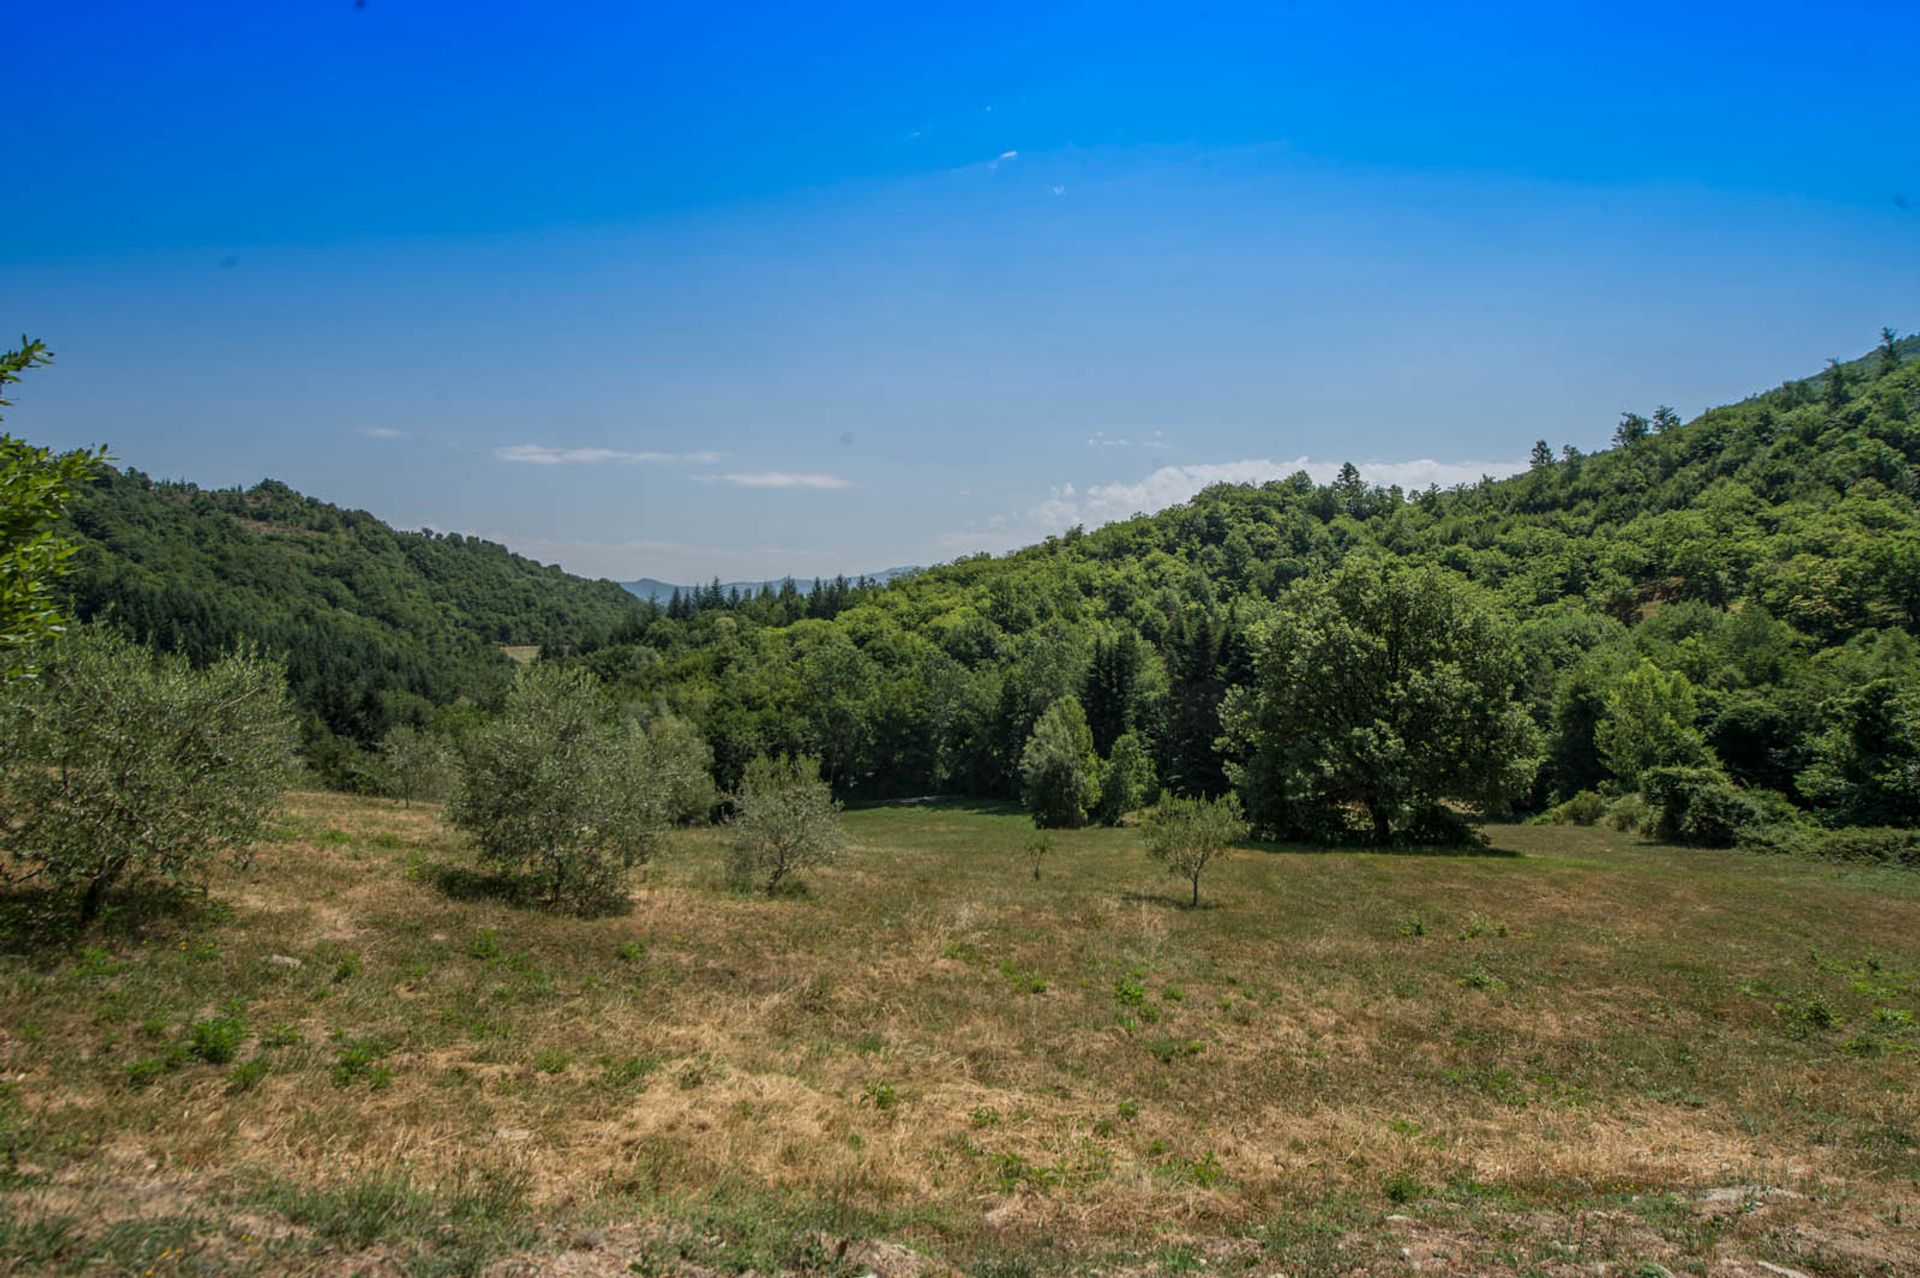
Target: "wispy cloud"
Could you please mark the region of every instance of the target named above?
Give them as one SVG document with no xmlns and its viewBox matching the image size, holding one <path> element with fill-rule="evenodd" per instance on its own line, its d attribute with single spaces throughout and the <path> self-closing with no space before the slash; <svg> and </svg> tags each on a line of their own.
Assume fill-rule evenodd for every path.
<svg viewBox="0 0 1920 1278">
<path fill-rule="evenodd" d="M 535 444 L 520 444 L 497 447 L 494 451 L 494 457 L 507 462 L 541 465 L 608 465 L 662 463 L 694 463 L 709 464 L 721 459 L 721 454 L 709 451 L 685 453 L 622 450 L 599 447 L 577 447 L 559 448 Z"/>
<path fill-rule="evenodd" d="M 832 474 L 773 471 L 752 471 L 700 476 L 704 481 L 725 483 L 737 487 L 763 489 L 771 488 L 842 489 L 850 486 L 850 481 Z"/>
<path fill-rule="evenodd" d="M 401 438 L 406 433 L 398 429 L 387 427 L 368 427 L 361 430 L 360 434 L 367 438 L 383 440 Z"/>
<path fill-rule="evenodd" d="M 943 534 L 937 541 L 953 551 L 1010 550 L 1076 525 L 1096 527 L 1143 513 L 1153 513 L 1188 500 L 1205 488 L 1220 483 L 1264 484 L 1302 471 L 1321 484 L 1335 477 L 1343 463 L 1300 457 L 1285 462 L 1262 458 L 1226 462 L 1160 466 L 1138 481 L 1083 485 L 1065 483 L 1052 487 L 1047 496 L 1021 513 L 996 515 L 971 528 Z M 1504 476 L 1525 470 L 1525 462 L 1448 462 L 1425 458 L 1393 462 L 1370 462 L 1359 466 L 1363 479 L 1372 484 L 1422 490 L 1432 483 L 1444 487 L 1475 482 L 1487 475 Z"/>
<path fill-rule="evenodd" d="M 1147 436 L 1133 437 L 1108 435 L 1104 432 L 1096 432 L 1086 440 L 1088 447 L 1108 449 L 1161 449 L 1166 447 L 1162 431 L 1156 430 Z"/>
</svg>

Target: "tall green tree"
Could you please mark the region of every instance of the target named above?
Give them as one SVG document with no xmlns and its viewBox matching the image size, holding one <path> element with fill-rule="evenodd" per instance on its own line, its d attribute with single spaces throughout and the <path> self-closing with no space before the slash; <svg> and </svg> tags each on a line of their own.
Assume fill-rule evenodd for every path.
<svg viewBox="0 0 1920 1278">
<path fill-rule="evenodd" d="M 107 454 L 104 448 L 57 454 L 0 433 L 0 680 L 32 673 L 27 653 L 43 640 L 60 631 L 66 619 L 55 590 L 74 548 L 57 530 L 57 525 L 76 489 L 92 476 Z M 22 337 L 19 347 L 0 353 L 0 393 L 29 369 L 52 362 L 44 343 Z M 0 409 L 10 402 L 0 397 Z"/>
<path fill-rule="evenodd" d="M 1039 719 L 1021 754 L 1020 767 L 1023 800 L 1036 825 L 1042 828 L 1075 828 L 1085 825 L 1100 796 L 1100 764 L 1083 710 L 1076 699 L 1066 695 L 1055 701 Z"/>
<path fill-rule="evenodd" d="M 1129 732 L 1117 739 L 1102 767 L 1096 814 L 1103 824 L 1118 825 L 1128 813 L 1154 800 L 1159 788 L 1150 753 L 1138 734 Z"/>
<path fill-rule="evenodd" d="M 1799 788 L 1834 825 L 1920 826 L 1920 678 L 1910 671 L 1905 678 L 1885 677 L 1838 695 L 1821 708 L 1825 727 L 1812 744 L 1812 763 L 1799 775 Z"/>
<path fill-rule="evenodd" d="M 1524 792 L 1539 762 L 1540 738 L 1521 700 L 1524 665 L 1512 630 L 1484 592 L 1449 572 L 1370 559 L 1351 562 L 1323 580 L 1295 586 L 1266 632 L 1253 685 L 1230 701 L 1229 730 L 1242 755 L 1234 777 L 1256 827 L 1288 837 L 1343 834 L 1350 805 L 1364 811 L 1374 841 L 1419 836 L 1443 803 L 1496 808 Z"/>
<path fill-rule="evenodd" d="M 1646 658 L 1623 676 L 1606 697 L 1606 714 L 1595 730 L 1595 744 L 1613 775 L 1629 788 L 1637 788 L 1644 772 L 1658 767 L 1702 767 L 1712 762 L 1710 749 L 1697 725 L 1698 705 L 1692 683 L 1683 672 L 1663 670 Z"/>
</svg>

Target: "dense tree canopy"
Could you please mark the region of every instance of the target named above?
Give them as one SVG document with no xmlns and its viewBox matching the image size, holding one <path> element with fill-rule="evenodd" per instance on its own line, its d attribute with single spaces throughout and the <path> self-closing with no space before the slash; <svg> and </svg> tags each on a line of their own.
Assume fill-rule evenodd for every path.
<svg viewBox="0 0 1920 1278">
<path fill-rule="evenodd" d="M 1254 819 L 1280 829 L 1272 798 L 1396 838 L 1444 834 L 1438 813 L 1512 794 L 1520 806 L 1542 810 L 1585 791 L 1630 792 L 1644 773 L 1677 766 L 1831 825 L 1903 818 L 1920 664 L 1920 364 L 1912 338 L 1685 423 L 1664 407 L 1623 416 L 1618 446 L 1590 455 L 1542 441 L 1524 474 L 1439 491 L 1370 486 L 1354 467 L 1322 486 L 1303 474 L 1258 485 L 1217 485 L 1168 510 L 1057 536 L 1005 557 L 974 556 L 874 587 L 844 581 L 737 596 L 704 588 L 656 610 L 468 539 L 399 533 L 272 485 L 214 494 L 116 471 L 75 500 L 76 607 L 203 659 L 248 636 L 285 655 L 313 757 L 342 740 L 370 743 L 395 722 L 439 723 L 492 712 L 510 673 L 494 644 L 542 643 L 548 660 L 585 667 L 646 720 L 668 713 L 695 725 L 712 751 L 714 782 L 733 791 L 756 756 L 811 755 L 839 795 L 1021 795 L 1025 753 L 1044 714 L 1070 697 L 1083 711 L 1093 786 L 1120 774 L 1145 795 L 1220 796 L 1239 778 Z M 1338 616 L 1415 586 L 1408 605 L 1434 622 L 1421 677 L 1359 678 L 1352 718 L 1282 705 L 1284 650 L 1344 652 L 1356 671 L 1377 669 L 1364 634 Z M 1288 755 L 1244 717 L 1254 712 L 1330 735 Z M 1474 703 L 1466 688 L 1502 689 L 1498 702 Z"/>
<path fill-rule="evenodd" d="M 469 536 L 394 531 L 366 513 L 339 509 L 268 480 L 248 490 L 207 491 L 105 466 L 75 492 L 65 525 L 78 547 L 65 588 L 77 617 L 106 621 L 136 638 L 204 665 L 245 641 L 283 658 L 313 764 L 334 783 L 351 783 L 371 769 L 361 754 L 396 724 L 421 725 L 434 709 L 466 700 L 498 703 L 514 673 L 502 645 L 535 645 L 557 651 L 579 644 L 602 644 L 633 627 L 647 609 L 614 582 L 587 582 Z"/>
<path fill-rule="evenodd" d="M 1261 632 L 1254 683 L 1234 697 L 1229 726 L 1245 760 L 1232 769 L 1257 828 L 1279 836 L 1347 836 L 1353 812 L 1363 813 L 1372 838 L 1382 843 L 1434 824 L 1446 802 L 1501 808 L 1524 792 L 1537 766 L 1538 731 L 1519 698 L 1523 661 L 1510 624 L 1496 614 L 1483 591 L 1442 569 L 1370 557 L 1353 560 L 1324 579 L 1300 584 Z"/>
</svg>

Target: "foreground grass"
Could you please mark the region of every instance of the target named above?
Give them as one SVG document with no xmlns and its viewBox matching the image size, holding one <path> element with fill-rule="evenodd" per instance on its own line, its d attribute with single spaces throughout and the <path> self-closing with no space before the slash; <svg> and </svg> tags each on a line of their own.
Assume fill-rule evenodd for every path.
<svg viewBox="0 0 1920 1278">
<path fill-rule="evenodd" d="M 1207 876 L 1200 910 L 1141 856 L 1132 831 L 1059 835 L 1040 881 L 1026 874 L 1023 818 L 988 807 L 877 808 L 848 814 L 854 850 L 800 894 L 770 900 L 728 891 L 712 833 L 679 834 L 619 916 L 584 921 L 517 907 L 480 876 L 428 808 L 304 794 L 282 838 L 192 909 L 140 919 L 129 909 L 82 942 L 50 948 L 15 928 L 0 943 L 0 1273 L 932 1272 L 946 1266 L 1009 1277 L 1056 1270 L 1542 1273 L 1767 1273 L 1760 1261 L 1813 1274 L 1907 1273 L 1920 1249 L 1920 1101 L 1913 1090 L 1920 992 L 1920 885 L 1914 876 L 1648 846 L 1596 829 L 1497 827 L 1498 855 L 1451 857 L 1242 850 Z"/>
</svg>

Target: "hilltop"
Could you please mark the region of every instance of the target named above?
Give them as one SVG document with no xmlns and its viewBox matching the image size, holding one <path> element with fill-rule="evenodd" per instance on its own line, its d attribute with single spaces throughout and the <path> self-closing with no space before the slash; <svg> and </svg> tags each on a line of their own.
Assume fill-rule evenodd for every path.
<svg viewBox="0 0 1920 1278">
<path fill-rule="evenodd" d="M 1361 556 L 1438 567 L 1472 582 L 1517 631 L 1528 668 L 1525 696 L 1550 748 L 1531 802 L 1543 806 L 1607 779 L 1593 733 L 1612 687 L 1641 660 L 1683 674 L 1697 694 L 1699 729 L 1735 780 L 1811 808 L 1847 806 L 1806 774 L 1839 750 L 1828 729 L 1881 712 L 1846 700 L 1864 687 L 1885 687 L 1895 703 L 1920 698 L 1914 629 L 1920 622 L 1920 364 L 1911 338 L 1684 423 L 1666 413 L 1623 417 L 1618 446 L 1589 456 L 1540 441 L 1529 473 L 1445 491 L 1373 487 L 1355 470 L 1323 486 L 1303 475 L 1260 485 L 1216 485 L 1181 505 L 1089 531 L 1075 529 L 1004 557 L 973 556 L 858 595 L 828 618 L 754 602 L 647 620 L 624 641 L 579 657 L 630 697 L 694 717 L 713 742 L 723 783 L 761 749 L 816 752 L 841 788 L 857 793 L 1014 794 L 1020 752 L 1042 710 L 1067 695 L 1082 702 L 1101 754 L 1127 732 L 1149 743 L 1160 783 L 1182 791 L 1219 792 L 1234 758 L 1220 715 L 1229 690 L 1251 681 L 1260 632 L 1295 586 Z M 1869 805 L 1848 819 L 1903 825 L 1920 813 Z"/>
<path fill-rule="evenodd" d="M 1623 418 L 1618 446 L 1589 456 L 1540 441 L 1529 473 L 1443 491 L 1371 486 L 1357 470 L 1321 486 L 1303 474 L 1260 485 L 1217 485 L 1174 507 L 1091 530 L 1073 529 L 1023 550 L 807 591 L 688 589 L 678 616 L 634 596 L 666 583 L 586 581 L 469 537 L 406 532 L 271 483 L 219 493 L 110 470 L 73 505 L 75 609 L 201 659 L 245 640 L 285 655 L 314 761 L 333 784 L 355 784 L 366 750 L 392 722 L 455 724 L 470 706 L 490 706 L 511 672 L 500 645 L 536 645 L 552 658 L 583 661 L 635 706 L 690 717 L 713 744 L 719 781 L 730 785 L 755 752 L 817 753 L 839 790 L 855 794 L 1013 794 L 1021 749 L 1042 711 L 1064 695 L 1082 701 L 1101 754 L 1130 733 L 1150 752 L 1157 782 L 1180 792 L 1219 793 L 1236 758 L 1221 715 L 1230 691 L 1251 681 L 1260 633 L 1293 588 L 1359 556 L 1438 566 L 1475 584 L 1517 629 L 1529 669 L 1525 696 L 1550 750 L 1529 803 L 1541 807 L 1607 780 L 1593 732 L 1614 683 L 1639 660 L 1682 673 L 1697 688 L 1700 729 L 1736 782 L 1870 823 L 1905 824 L 1920 814 L 1809 779 L 1835 717 L 1901 715 L 1920 666 L 1912 636 L 1920 615 L 1920 431 L 1915 422 L 1919 342 L 1910 338 L 1683 423 L 1665 413 Z M 1893 710 L 1841 705 L 1848 693 L 1886 686 Z"/>
<path fill-rule="evenodd" d="M 393 723 L 418 721 L 436 709 L 493 698 L 512 676 L 505 645 L 536 645 L 548 650 L 605 642 L 636 620 L 643 608 L 615 582 L 585 580 L 474 537 L 396 530 L 364 511 L 345 510 L 268 479 L 248 489 L 205 490 L 190 483 L 156 481 L 136 470 L 107 467 L 75 497 L 67 516 L 68 531 L 78 547 L 67 586 L 75 615 L 84 620 L 102 618 L 155 645 L 204 661 L 245 642 L 285 657 L 293 695 L 304 716 L 310 757 L 332 781 L 352 781 L 355 749 L 373 742 Z"/>
</svg>

